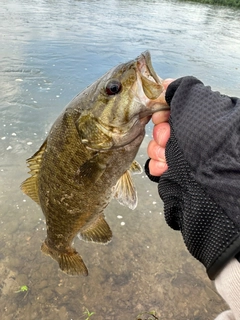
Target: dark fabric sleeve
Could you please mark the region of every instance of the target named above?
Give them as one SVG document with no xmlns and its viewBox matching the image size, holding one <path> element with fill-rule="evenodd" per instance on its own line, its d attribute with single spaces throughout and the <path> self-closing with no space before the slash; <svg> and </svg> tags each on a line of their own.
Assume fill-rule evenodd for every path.
<svg viewBox="0 0 240 320">
<path fill-rule="evenodd" d="M 193 77 L 183 77 L 170 84 L 166 93 L 166 101 L 170 104 L 171 115 L 170 119 L 171 135 L 166 147 L 166 157 L 169 169 L 159 178 L 159 193 L 164 203 L 164 210 L 166 221 L 173 229 L 181 231 L 186 245 L 191 254 L 205 265 L 209 278 L 213 279 L 228 261 L 240 251 L 240 122 L 240 99 L 224 96 L 217 92 L 213 92 L 210 87 L 205 87 L 202 82 Z"/>
<path fill-rule="evenodd" d="M 145 169 L 145 172 L 150 180 L 154 182 L 158 183 L 160 178 L 159 176 L 154 176 L 150 174 L 149 167 L 149 163 L 151 159 L 148 159 L 145 164 L 144 171 Z"/>
</svg>

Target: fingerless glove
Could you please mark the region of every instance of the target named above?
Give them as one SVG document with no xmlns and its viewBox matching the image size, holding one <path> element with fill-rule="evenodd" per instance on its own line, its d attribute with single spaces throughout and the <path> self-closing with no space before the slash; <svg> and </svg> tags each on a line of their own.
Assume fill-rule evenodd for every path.
<svg viewBox="0 0 240 320">
<path fill-rule="evenodd" d="M 185 77 L 175 81 L 169 85 L 166 94 L 166 100 L 170 106 L 171 114 L 170 119 L 171 135 L 166 147 L 166 158 L 168 165 L 168 169 L 160 178 L 149 175 L 148 162 L 145 167 L 146 172 L 151 180 L 158 182 L 159 193 L 164 203 L 164 212 L 166 221 L 173 229 L 181 231 L 186 245 L 191 254 L 205 265 L 210 279 L 214 279 L 228 261 L 240 251 L 240 101 L 236 98 L 231 98 L 212 91 L 210 87 L 206 87 L 197 79 L 193 77 Z"/>
</svg>

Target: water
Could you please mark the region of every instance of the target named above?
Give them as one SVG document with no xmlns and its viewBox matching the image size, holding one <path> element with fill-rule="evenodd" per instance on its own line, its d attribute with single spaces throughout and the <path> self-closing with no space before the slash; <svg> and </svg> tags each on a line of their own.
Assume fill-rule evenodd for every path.
<svg viewBox="0 0 240 320">
<path fill-rule="evenodd" d="M 239 11 L 233 9 L 200 5 L 182 2 L 153 0 L 126 1 L 108 0 L 103 1 L 43 0 L 34 1 L 2 0 L 0 15 L 0 92 L 0 159 L 0 195 L 1 209 L 0 216 L 1 234 L 0 238 L 1 250 L 0 257 L 1 319 L 26 319 L 66 320 L 86 319 L 85 308 L 96 313 L 90 317 L 97 320 L 144 319 L 189 319 L 199 320 L 212 319 L 226 307 L 215 291 L 203 268 L 186 250 L 179 233 L 169 229 L 164 220 L 162 204 L 157 193 L 156 185 L 148 180 L 144 174 L 134 177 L 138 189 L 139 205 L 133 212 L 113 201 L 107 209 L 106 216 L 114 235 L 113 241 L 105 246 L 77 241 L 75 245 L 89 268 L 89 277 L 69 277 L 59 271 L 57 263 L 40 253 L 40 246 L 46 235 L 44 219 L 40 208 L 19 190 L 19 185 L 27 176 L 25 160 L 35 152 L 44 140 L 51 125 L 66 104 L 79 92 L 116 64 L 134 58 L 146 49 L 151 51 L 154 66 L 161 77 L 179 77 L 185 75 L 195 75 L 215 89 L 227 94 L 240 95 L 239 61 L 240 49 Z M 146 149 L 151 136 L 151 124 L 148 125 L 146 137 L 138 153 L 138 161 L 143 165 L 147 157 Z M 28 291 L 16 293 L 22 285 L 28 285 Z M 156 312 L 156 318 L 146 313 L 152 310 Z"/>
</svg>

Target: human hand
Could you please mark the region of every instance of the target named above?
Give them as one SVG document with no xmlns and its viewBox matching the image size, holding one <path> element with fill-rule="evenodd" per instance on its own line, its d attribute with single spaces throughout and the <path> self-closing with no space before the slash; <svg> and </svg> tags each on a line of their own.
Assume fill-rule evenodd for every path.
<svg viewBox="0 0 240 320">
<path fill-rule="evenodd" d="M 164 204 L 164 214 L 167 224 L 175 230 L 180 230 L 189 252 L 205 266 L 210 279 L 214 280 L 227 262 L 239 252 L 240 244 L 240 204 L 235 200 L 239 198 L 240 188 L 239 134 L 240 130 L 240 98 L 230 97 L 212 90 L 195 77 L 187 76 L 178 79 L 166 86 L 165 100 L 170 106 L 171 115 L 162 113 L 154 114 L 153 119 L 155 126 L 153 130 L 153 141 L 149 144 L 148 153 L 151 160 L 146 160 L 145 171 L 151 181 L 158 183 L 158 192 Z"/>
<path fill-rule="evenodd" d="M 151 159 L 149 165 L 150 174 L 154 176 L 159 176 L 163 174 L 168 168 L 166 161 L 165 154 L 165 148 L 168 140 L 170 136 L 170 127 L 167 121 L 168 121 L 170 115 L 170 111 L 161 111 L 153 114 L 152 120 L 155 125 L 153 131 L 153 138 L 150 142 L 147 149 L 148 155 Z M 175 80 L 173 79 L 167 79 L 162 82 L 165 91 L 169 84 Z"/>
<path fill-rule="evenodd" d="M 171 116 L 169 120 L 169 113 L 158 112 L 153 115 L 152 120 L 155 125 L 153 132 L 153 138 L 148 147 L 148 154 L 151 160 L 146 160 L 145 171 L 151 181 L 158 183 L 158 192 L 164 204 L 164 214 L 167 224 L 175 230 L 181 231 L 184 241 L 190 253 L 206 267 L 207 274 L 211 280 L 215 280 L 216 287 L 221 296 L 225 299 L 231 309 L 219 315 L 216 320 L 224 317 L 240 319 L 239 300 L 239 293 L 235 290 L 239 287 L 240 279 L 239 275 L 240 237 L 240 204 L 239 200 L 240 186 L 240 124 L 240 99 L 235 97 L 229 97 L 213 91 L 196 78 L 189 76 L 178 79 L 168 87 L 169 82 L 164 81 L 165 88 L 168 88 L 164 97 L 171 107 Z"/>
</svg>

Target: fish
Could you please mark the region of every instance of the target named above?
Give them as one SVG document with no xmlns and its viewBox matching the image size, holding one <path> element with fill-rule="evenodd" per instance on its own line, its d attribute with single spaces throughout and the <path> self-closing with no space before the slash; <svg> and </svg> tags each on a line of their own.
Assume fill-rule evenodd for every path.
<svg viewBox="0 0 240 320">
<path fill-rule="evenodd" d="M 47 236 L 41 247 L 42 252 L 57 261 L 61 270 L 69 275 L 88 275 L 88 270 L 82 258 L 73 246 L 75 237 L 79 236 L 82 240 L 105 244 L 112 240 L 112 232 L 105 218 L 104 211 L 112 198 L 117 199 L 119 203 L 133 209 L 137 206 L 137 192 L 132 179 L 132 174 L 143 172 L 135 158 L 145 134 L 145 127 L 154 112 L 170 109 L 162 97 L 163 90 L 162 81 L 153 68 L 149 51 L 146 51 L 133 60 L 121 64 L 113 68 L 81 92 L 68 104 L 52 126 L 45 140 L 37 152 L 27 160 L 30 176 L 21 185 L 21 190 L 40 206 L 46 219 L 46 228 Z"/>
</svg>

